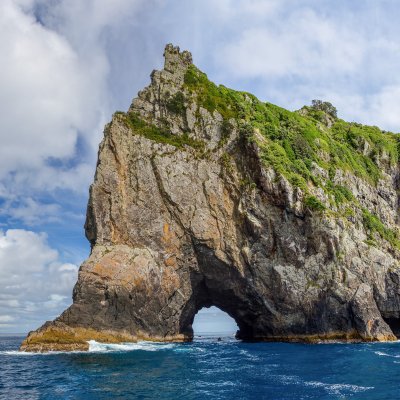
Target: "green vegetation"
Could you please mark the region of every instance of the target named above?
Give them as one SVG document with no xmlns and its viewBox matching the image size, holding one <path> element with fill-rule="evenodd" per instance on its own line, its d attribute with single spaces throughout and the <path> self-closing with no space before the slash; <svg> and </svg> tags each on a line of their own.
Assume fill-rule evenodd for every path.
<svg viewBox="0 0 400 400">
<path fill-rule="evenodd" d="M 327 114 L 334 118 L 337 118 L 337 109 L 329 102 L 318 100 L 312 100 L 312 104 L 311 108 L 317 111 L 322 111 L 322 112 Z"/>
<path fill-rule="evenodd" d="M 137 113 L 130 112 L 128 113 L 117 113 L 123 118 L 125 123 L 131 128 L 134 133 L 141 135 L 158 143 L 168 144 L 181 149 L 186 145 L 198 150 L 203 150 L 205 146 L 204 142 L 190 138 L 188 134 L 186 133 L 182 135 L 173 135 L 167 127 L 159 127 L 149 123 L 142 119 Z"/>
<path fill-rule="evenodd" d="M 265 108 L 269 110 L 268 118 L 263 122 L 258 114 L 258 119 L 251 121 L 266 140 L 261 143 L 264 155 L 264 160 L 288 178 L 292 183 L 312 180 L 312 167 L 314 163 L 328 171 L 333 177 L 337 168 L 347 171 L 372 183 L 376 184 L 381 175 L 380 167 L 378 163 L 379 156 L 386 153 L 390 163 L 396 163 L 398 159 L 398 153 L 397 149 L 398 139 L 394 134 L 383 133 L 374 127 L 369 127 L 337 120 L 331 129 L 322 129 L 318 127 L 314 118 L 309 116 L 302 116 L 297 113 L 293 113 L 265 103 Z M 368 153 L 363 149 L 368 148 Z"/>
<path fill-rule="evenodd" d="M 363 222 L 365 229 L 369 232 L 368 241 L 369 245 L 374 243 L 374 233 L 378 233 L 381 237 L 383 239 L 387 241 L 394 247 L 400 249 L 400 242 L 398 232 L 394 230 L 387 228 L 381 220 L 375 215 L 371 213 L 366 209 L 362 209 Z"/>
<path fill-rule="evenodd" d="M 186 106 L 194 101 L 201 107 L 212 113 L 216 111 L 222 116 L 221 135 L 217 148 L 222 148 L 228 140 L 234 127 L 238 127 L 241 139 L 239 145 L 255 141 L 260 149 L 260 158 L 266 168 L 272 168 L 277 174 L 286 178 L 293 186 L 301 189 L 304 194 L 304 205 L 309 209 L 316 212 L 333 212 L 352 221 L 360 205 L 349 188 L 342 184 L 336 184 L 339 170 L 360 178 L 374 186 L 382 176 L 382 169 L 395 165 L 399 162 L 400 140 L 396 134 L 385 132 L 374 126 L 367 126 L 352 122 L 345 122 L 337 117 L 337 110 L 331 103 L 318 100 L 296 112 L 292 112 L 267 102 L 262 102 L 250 93 L 237 91 L 215 84 L 208 79 L 207 75 L 191 65 L 184 76 L 184 89 L 165 99 L 165 106 L 168 111 L 177 115 L 185 115 Z M 123 117 L 134 132 L 157 142 L 169 144 L 178 148 L 190 147 L 204 151 L 205 143 L 191 138 L 187 135 L 172 135 L 167 124 L 156 126 L 144 121 L 138 114 L 128 113 Z M 400 243 L 396 232 L 389 229 L 375 216 L 364 209 L 362 213 L 365 228 L 370 232 L 369 243 L 374 241 L 373 235 L 377 233 L 394 246 L 398 247 Z M 226 151 L 221 154 L 221 164 L 227 172 L 232 168 L 233 159 Z M 322 189 L 329 200 L 329 204 L 325 204 L 313 195 L 315 188 Z M 200 118 L 199 108 L 196 116 Z"/>
<path fill-rule="evenodd" d="M 320 289 L 321 287 L 317 280 L 309 280 L 311 279 L 307 280 L 306 289 L 307 290 L 311 288 L 313 288 Z"/>
<path fill-rule="evenodd" d="M 185 111 L 186 110 L 185 103 L 186 99 L 183 93 L 179 91 L 166 102 L 166 106 L 169 111 L 178 115 L 182 115 Z"/>
<path fill-rule="evenodd" d="M 325 206 L 323 203 L 314 196 L 307 196 L 304 201 L 304 204 L 310 209 L 316 211 L 324 211 L 326 207 Z"/>
<path fill-rule="evenodd" d="M 331 103 L 313 99 L 311 106 L 307 106 L 294 113 L 269 103 L 262 102 L 249 93 L 231 90 L 222 85 L 218 86 L 208 80 L 207 76 L 192 65 L 185 74 L 185 88 L 195 98 L 198 104 L 210 112 L 218 111 L 223 118 L 221 145 L 225 143 L 232 128 L 230 120 L 234 119 L 239 128 L 240 136 L 247 142 L 256 141 L 260 149 L 260 156 L 265 166 L 273 168 L 277 174 L 285 177 L 292 185 L 301 189 L 305 193 L 304 204 L 308 209 L 318 212 L 328 211 L 325 204 L 312 195 L 312 187 L 320 187 L 330 200 L 331 205 L 336 206 L 338 214 L 350 220 L 354 219 L 359 203 L 347 186 L 334 184 L 338 169 L 363 179 L 372 185 L 376 185 L 382 174 L 382 166 L 393 166 L 399 161 L 400 141 L 397 135 L 382 131 L 378 127 L 346 122 L 337 118 L 337 110 Z M 375 244 L 373 236 L 376 232 L 393 246 L 400 248 L 400 241 L 396 232 L 387 227 L 374 215 L 363 209 L 362 214 L 365 228 L 370 234 L 367 242 Z M 227 168 L 228 160 L 224 152 L 221 163 Z M 327 172 L 328 177 L 317 173 L 321 168 Z"/>
<path fill-rule="evenodd" d="M 262 158 L 265 164 L 284 176 L 294 185 L 306 190 L 308 181 L 317 186 L 322 186 L 312 171 L 313 163 L 329 171 L 332 179 L 337 169 L 347 171 L 375 185 L 381 175 L 381 167 L 377 164 L 380 159 L 387 158 L 392 165 L 398 161 L 398 148 L 400 142 L 394 133 L 383 132 L 376 127 L 346 122 L 336 118 L 336 110 L 331 103 L 314 100 L 311 107 L 305 107 L 299 112 L 291 112 L 269 103 L 263 103 L 249 93 L 231 90 L 222 85 L 218 86 L 208 80 L 207 75 L 198 70 L 195 66 L 190 66 L 185 76 L 185 86 L 189 92 L 196 95 L 198 104 L 211 112 L 217 110 L 225 120 L 235 119 L 246 134 L 247 140 L 256 140 L 262 151 Z M 346 200 L 350 201 L 350 194 L 340 189 L 327 186 L 324 190 L 340 203 Z M 321 123 L 325 114 L 329 114 L 333 119 L 334 124 L 330 129 Z"/>
<path fill-rule="evenodd" d="M 224 152 L 221 156 L 221 163 L 224 168 L 225 171 L 229 173 L 230 173 L 233 171 L 232 160 L 231 156 L 228 153 Z"/>
<path fill-rule="evenodd" d="M 326 184 L 325 188 L 328 193 L 331 193 L 337 205 L 347 202 L 353 201 L 354 197 L 350 189 L 345 186 L 338 185 L 334 185 L 330 179 Z"/>
<path fill-rule="evenodd" d="M 223 120 L 221 127 L 221 138 L 218 144 L 219 147 L 222 147 L 228 140 L 230 136 L 232 131 L 234 128 L 232 124 L 229 120 Z"/>
<path fill-rule="evenodd" d="M 235 97 L 235 93 L 240 93 L 227 88 L 221 85 L 217 87 L 213 82 L 209 81 L 207 75 L 199 70 L 192 64 L 188 69 L 185 75 L 184 80 L 186 88 L 191 92 L 196 92 L 198 104 L 212 113 L 216 110 L 220 113 L 225 120 L 237 117 L 237 111 L 236 107 L 238 104 Z"/>
</svg>

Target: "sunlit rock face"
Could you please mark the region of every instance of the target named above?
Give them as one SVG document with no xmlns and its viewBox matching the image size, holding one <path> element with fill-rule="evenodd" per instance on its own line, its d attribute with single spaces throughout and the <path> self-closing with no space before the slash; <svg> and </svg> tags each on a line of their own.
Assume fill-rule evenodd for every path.
<svg viewBox="0 0 400 400">
<path fill-rule="evenodd" d="M 87 340 L 95 338 L 104 342 L 133 341 L 139 339 L 174 341 L 192 340 L 192 321 L 200 308 L 215 305 L 235 319 L 239 327 L 238 338 L 250 340 L 314 341 L 325 340 L 395 340 L 400 318 L 400 287 L 398 225 L 398 181 L 397 138 L 373 128 L 350 124 L 307 107 L 296 114 L 261 102 L 251 95 L 216 86 L 194 67 L 191 54 L 167 44 L 164 69 L 151 73 L 151 84 L 140 92 L 127 113 L 117 112 L 105 129 L 87 210 L 86 235 L 92 245 L 91 256 L 82 264 L 73 294 L 73 304 L 54 321 L 31 333 L 22 345 L 21 350 L 70 350 L 87 348 Z"/>
</svg>

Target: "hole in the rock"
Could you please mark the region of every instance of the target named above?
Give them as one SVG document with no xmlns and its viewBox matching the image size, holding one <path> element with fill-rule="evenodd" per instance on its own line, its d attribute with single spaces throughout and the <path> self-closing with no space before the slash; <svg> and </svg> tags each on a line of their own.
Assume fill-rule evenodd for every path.
<svg viewBox="0 0 400 400">
<path fill-rule="evenodd" d="M 394 334 L 397 338 L 400 338 L 400 319 L 396 318 L 384 318 L 385 321 L 389 326 Z"/>
<path fill-rule="evenodd" d="M 202 308 L 195 316 L 193 324 L 194 339 L 201 337 L 213 336 L 218 337 L 223 337 L 229 336 L 234 337 L 239 328 L 234 319 L 229 316 L 229 315 L 218 308 L 214 306 L 208 308 Z"/>
</svg>

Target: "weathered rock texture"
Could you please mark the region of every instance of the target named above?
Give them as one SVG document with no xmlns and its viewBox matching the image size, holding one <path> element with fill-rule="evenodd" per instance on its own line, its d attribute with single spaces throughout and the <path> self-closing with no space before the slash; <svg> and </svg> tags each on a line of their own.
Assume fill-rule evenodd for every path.
<svg viewBox="0 0 400 400">
<path fill-rule="evenodd" d="M 165 65 L 163 71 L 152 71 L 150 85 L 138 94 L 128 113 L 116 113 L 105 129 L 104 138 L 100 146 L 95 180 L 91 187 L 87 213 L 86 234 L 92 245 L 91 256 L 81 265 L 78 281 L 73 292 L 73 304 L 53 322 L 30 334 L 21 346 L 23 350 L 85 349 L 90 338 L 114 342 L 140 339 L 176 341 L 192 340 L 194 315 L 203 307 L 216 306 L 234 318 L 239 327 L 238 337 L 251 340 L 315 341 L 336 339 L 369 341 L 394 340 L 400 316 L 400 285 L 399 250 L 379 235 L 368 231 L 359 212 L 344 216 L 333 212 L 322 189 L 309 183 L 307 190 L 328 207 L 322 211 L 306 205 L 304 189 L 297 188 L 261 159 L 262 135 L 254 128 L 252 141 L 240 133 L 240 123 L 233 118 L 227 121 L 216 108 L 214 113 L 199 105 L 198 98 L 185 84 L 185 74 L 192 64 L 191 54 L 168 44 L 165 53 Z M 338 168 L 333 178 L 336 184 L 346 184 L 358 205 L 379 216 L 388 229 L 397 229 L 398 213 L 398 167 L 382 160 L 380 166 L 382 173 L 376 185 Z M 314 174 L 324 180 L 329 172 L 314 164 Z M 167 126 L 168 133 L 166 141 L 151 134 L 163 132 Z M 129 115 L 136 116 L 133 124 L 129 122 Z M 174 136 L 184 139 L 177 144 Z M 321 123 L 320 129 L 329 129 Z"/>
</svg>

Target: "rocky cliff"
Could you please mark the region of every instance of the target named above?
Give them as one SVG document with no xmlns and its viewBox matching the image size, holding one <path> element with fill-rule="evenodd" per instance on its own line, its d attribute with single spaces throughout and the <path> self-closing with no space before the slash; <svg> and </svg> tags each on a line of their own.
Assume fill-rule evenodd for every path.
<svg viewBox="0 0 400 400">
<path fill-rule="evenodd" d="M 254 95 L 215 85 L 193 65 L 190 53 L 168 44 L 165 50 L 165 69 L 151 72 L 151 84 L 140 92 L 127 112 L 116 112 L 105 130 L 99 151 L 97 168 L 87 210 L 86 235 L 92 246 L 91 256 L 81 266 L 73 295 L 73 304 L 54 321 L 29 334 L 21 346 L 22 350 L 86 349 L 88 339 L 117 342 L 141 339 L 172 341 L 192 340 L 192 320 L 200 308 L 215 305 L 233 317 L 239 326 L 238 338 L 253 340 L 313 341 L 328 340 L 382 341 L 395 340 L 400 326 L 400 242 L 398 234 L 399 177 L 398 140 L 395 135 L 355 123 L 347 123 L 318 107 L 306 107 L 295 113 L 258 100 Z"/>
</svg>

